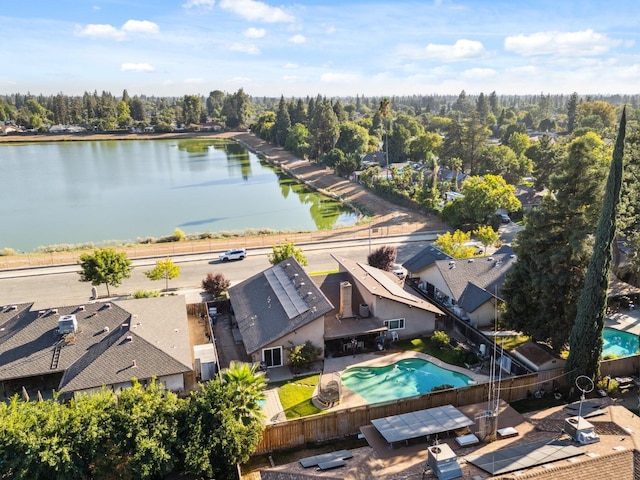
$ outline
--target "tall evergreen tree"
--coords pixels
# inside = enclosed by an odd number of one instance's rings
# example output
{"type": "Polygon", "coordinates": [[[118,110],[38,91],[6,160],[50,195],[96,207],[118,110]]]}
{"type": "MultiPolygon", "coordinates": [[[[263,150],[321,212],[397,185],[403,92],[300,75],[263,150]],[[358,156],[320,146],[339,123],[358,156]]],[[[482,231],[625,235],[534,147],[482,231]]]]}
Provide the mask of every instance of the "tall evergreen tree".
{"type": "Polygon", "coordinates": [[[567,103],[567,131],[571,134],[577,126],[578,114],[578,96],[576,92],[574,92],[567,103]]]}
{"type": "Polygon", "coordinates": [[[594,247],[585,278],[585,284],[579,299],[575,324],[571,332],[569,357],[565,366],[568,381],[571,386],[579,375],[584,375],[595,380],[599,375],[599,368],[603,345],[602,336],[606,314],[607,294],[612,256],[612,245],[616,229],[616,215],[622,183],[625,130],[626,130],[626,114],[623,110],[606,186],[605,195],[596,233],[594,247]]]}
{"type": "Polygon", "coordinates": [[[276,117],[274,128],[274,139],[275,143],[279,146],[284,146],[289,130],[291,126],[291,122],[289,114],[286,103],[283,96],[281,96],[276,117]]]}

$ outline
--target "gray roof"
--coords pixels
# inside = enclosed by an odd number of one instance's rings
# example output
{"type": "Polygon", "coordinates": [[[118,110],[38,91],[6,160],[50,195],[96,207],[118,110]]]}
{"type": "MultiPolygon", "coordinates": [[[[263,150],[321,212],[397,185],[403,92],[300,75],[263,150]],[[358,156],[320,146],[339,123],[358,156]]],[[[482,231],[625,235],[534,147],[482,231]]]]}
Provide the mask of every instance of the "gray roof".
{"type": "Polygon", "coordinates": [[[250,354],[303,326],[323,316],[335,308],[295,259],[291,257],[282,262],[230,288],[229,293],[230,299],[246,351],[250,354]]]}
{"type": "Polygon", "coordinates": [[[454,258],[452,257],[433,246],[428,246],[420,251],[407,261],[402,264],[408,272],[412,273],[419,272],[439,260],[448,260],[454,258]]]}
{"type": "Polygon", "coordinates": [[[19,318],[12,318],[0,325],[0,380],[6,380],[59,373],[63,373],[59,391],[74,391],[128,381],[134,376],[141,379],[187,372],[191,370],[190,344],[184,297],[176,296],[115,302],[68,306],[38,311],[24,310],[19,318]],[[57,333],[58,321],[61,315],[75,315],[78,325],[77,333],[62,337],[57,333]],[[139,367],[128,370],[134,359],[139,367]]]}
{"type": "Polygon", "coordinates": [[[508,246],[504,246],[488,257],[478,257],[470,259],[443,260],[435,262],[433,268],[437,268],[452,294],[454,299],[460,299],[470,283],[482,290],[499,295],[499,291],[504,281],[506,275],[516,260],[513,250],[508,246]]]}
{"type": "Polygon", "coordinates": [[[472,283],[468,283],[467,286],[458,300],[459,306],[467,312],[473,312],[495,295],[479,287],[472,283]]]}
{"type": "Polygon", "coordinates": [[[332,254],[332,256],[349,274],[351,278],[370,293],[391,300],[407,305],[437,314],[444,314],[441,310],[433,304],[415,295],[393,274],[371,266],[366,264],[356,262],[352,260],[336,256],[332,254]]]}

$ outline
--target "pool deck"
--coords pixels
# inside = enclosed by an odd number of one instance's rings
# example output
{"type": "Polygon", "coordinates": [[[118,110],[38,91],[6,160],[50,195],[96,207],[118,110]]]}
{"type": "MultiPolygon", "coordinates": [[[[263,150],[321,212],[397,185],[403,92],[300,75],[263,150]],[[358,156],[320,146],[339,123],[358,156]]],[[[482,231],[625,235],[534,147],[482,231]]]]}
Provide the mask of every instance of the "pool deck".
{"type": "MultiPolygon", "coordinates": [[[[442,368],[457,372],[465,375],[477,382],[482,382],[490,380],[488,376],[475,373],[467,369],[451,365],[429,355],[417,352],[407,351],[389,353],[379,352],[325,359],[324,363],[323,376],[328,377],[340,377],[343,371],[348,368],[356,366],[363,367],[378,367],[393,364],[405,359],[416,358],[426,360],[442,368]]],[[[359,395],[347,388],[341,382],[342,388],[341,403],[327,410],[331,411],[344,409],[369,404],[359,395]]]]}
{"type": "Polygon", "coordinates": [[[635,334],[640,335],[640,309],[636,309],[632,310],[624,310],[606,317],[605,326],[619,330],[635,334]]]}

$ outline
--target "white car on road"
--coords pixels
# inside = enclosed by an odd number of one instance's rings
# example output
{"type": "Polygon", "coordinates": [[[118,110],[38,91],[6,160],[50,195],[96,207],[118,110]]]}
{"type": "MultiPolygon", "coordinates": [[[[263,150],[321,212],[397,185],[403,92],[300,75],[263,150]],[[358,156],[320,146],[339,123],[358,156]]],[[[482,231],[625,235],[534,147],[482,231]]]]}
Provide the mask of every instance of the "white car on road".
{"type": "Polygon", "coordinates": [[[247,254],[246,249],[242,248],[243,249],[232,249],[225,252],[219,255],[219,259],[224,262],[224,261],[237,260],[243,260],[247,254]]]}

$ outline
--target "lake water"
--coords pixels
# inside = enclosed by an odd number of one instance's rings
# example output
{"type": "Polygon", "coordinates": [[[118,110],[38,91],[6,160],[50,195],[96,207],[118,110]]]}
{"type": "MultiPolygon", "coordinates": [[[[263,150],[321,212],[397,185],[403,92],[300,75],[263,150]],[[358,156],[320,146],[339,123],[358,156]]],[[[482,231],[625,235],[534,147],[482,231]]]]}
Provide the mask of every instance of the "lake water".
{"type": "Polygon", "coordinates": [[[176,227],[187,233],[218,232],[265,228],[282,231],[315,231],[353,225],[357,222],[357,214],[333,200],[309,190],[262,161],[257,156],[235,142],[218,139],[87,141],[0,145],[0,247],[29,252],[40,246],[93,242],[132,241],[142,238],[172,235],[176,227]]]}

